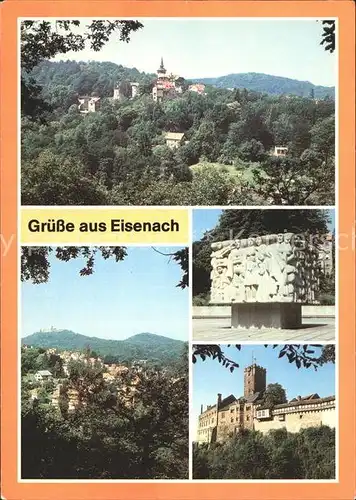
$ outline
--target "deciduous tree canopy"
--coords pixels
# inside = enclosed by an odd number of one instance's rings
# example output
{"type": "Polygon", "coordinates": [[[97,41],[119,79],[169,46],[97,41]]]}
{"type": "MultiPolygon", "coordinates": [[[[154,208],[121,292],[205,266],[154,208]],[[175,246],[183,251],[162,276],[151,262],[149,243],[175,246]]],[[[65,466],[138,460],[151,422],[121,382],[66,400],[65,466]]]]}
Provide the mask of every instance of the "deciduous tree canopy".
{"type": "MultiPolygon", "coordinates": [[[[334,101],[327,97],[321,100],[308,97],[269,95],[245,90],[238,93],[208,86],[204,96],[189,91],[169,96],[160,103],[155,103],[150,92],[156,76],[123,67],[110,62],[78,62],[70,61],[52,62],[44,60],[27,72],[22,95],[22,204],[55,204],[178,205],[307,204],[312,205],[333,204],[334,162],[334,101]],[[100,108],[95,112],[82,115],[78,109],[78,96],[100,96],[100,108]],[[168,131],[185,133],[185,140],[179,148],[172,150],[166,145],[165,135],[168,131]],[[288,148],[288,156],[281,158],[273,156],[276,145],[288,148]],[[129,81],[138,82],[141,90],[132,100],[129,81]],[[122,99],[113,100],[113,90],[119,83],[122,99]]],[[[66,41],[63,50],[72,43],[66,41]]]]}

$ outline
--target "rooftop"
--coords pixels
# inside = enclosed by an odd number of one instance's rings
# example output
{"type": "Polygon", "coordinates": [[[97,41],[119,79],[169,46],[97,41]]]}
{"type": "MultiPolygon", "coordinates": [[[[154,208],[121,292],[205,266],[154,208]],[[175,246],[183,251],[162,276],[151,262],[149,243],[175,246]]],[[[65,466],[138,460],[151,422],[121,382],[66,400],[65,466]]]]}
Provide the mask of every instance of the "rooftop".
{"type": "Polygon", "coordinates": [[[167,139],[180,141],[178,140],[180,140],[184,137],[184,133],[167,132],[165,135],[166,140],[167,139]]]}

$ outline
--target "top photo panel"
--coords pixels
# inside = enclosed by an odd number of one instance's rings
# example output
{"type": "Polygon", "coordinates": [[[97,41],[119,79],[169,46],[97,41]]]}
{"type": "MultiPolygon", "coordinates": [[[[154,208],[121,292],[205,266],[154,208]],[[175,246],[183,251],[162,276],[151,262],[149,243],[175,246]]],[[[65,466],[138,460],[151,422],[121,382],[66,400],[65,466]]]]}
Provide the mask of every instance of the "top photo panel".
{"type": "Polygon", "coordinates": [[[105,205],[266,206],[332,206],[335,201],[335,99],[338,77],[337,21],[311,18],[175,18],[119,20],[70,19],[39,19],[19,21],[21,97],[21,205],[105,205]]]}

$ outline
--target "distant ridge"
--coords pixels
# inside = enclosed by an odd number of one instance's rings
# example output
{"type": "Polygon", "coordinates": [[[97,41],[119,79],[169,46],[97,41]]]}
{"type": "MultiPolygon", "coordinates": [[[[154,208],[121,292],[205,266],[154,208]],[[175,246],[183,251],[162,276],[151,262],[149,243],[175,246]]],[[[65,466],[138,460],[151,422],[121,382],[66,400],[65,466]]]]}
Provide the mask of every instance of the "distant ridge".
{"type": "Polygon", "coordinates": [[[91,337],[79,334],[69,330],[60,330],[54,329],[47,331],[39,331],[22,338],[22,345],[30,345],[36,347],[49,348],[53,348],[61,350],[81,350],[89,346],[91,350],[93,350],[102,356],[110,355],[115,356],[122,361],[126,360],[131,361],[137,359],[141,359],[167,361],[176,359],[181,354],[184,342],[182,341],[163,336],[145,332],[134,335],[124,340],[118,340],[104,339],[97,337],[91,337]]]}
{"type": "Polygon", "coordinates": [[[277,95],[286,94],[290,94],[305,97],[309,97],[313,88],[315,98],[323,98],[328,95],[333,99],[335,95],[335,88],[323,86],[315,85],[308,81],[301,81],[284,77],[265,74],[263,73],[252,73],[234,73],[218,77],[208,78],[199,78],[189,79],[192,81],[212,85],[219,88],[245,88],[253,91],[277,95]]]}
{"type": "MultiPolygon", "coordinates": [[[[135,68],[130,68],[111,62],[100,62],[96,61],[84,62],[78,62],[69,60],[56,62],[45,60],[32,70],[31,75],[44,90],[44,95],[50,97],[54,86],[63,85],[67,87],[68,92],[90,93],[94,90],[104,97],[111,96],[114,85],[119,81],[134,81],[142,84],[153,81],[156,77],[156,73],[146,73],[135,68]],[[101,77],[94,89],[82,76],[82,74],[101,75],[101,77]]],[[[248,90],[275,95],[289,94],[298,96],[309,97],[312,88],[315,98],[322,99],[328,95],[334,99],[335,93],[335,88],[331,87],[316,85],[308,81],[301,81],[285,77],[253,72],[246,73],[233,73],[212,78],[198,77],[185,79],[190,82],[200,82],[220,88],[244,88],[248,90]]],[[[185,78],[184,74],[180,75],[185,78]]]]}

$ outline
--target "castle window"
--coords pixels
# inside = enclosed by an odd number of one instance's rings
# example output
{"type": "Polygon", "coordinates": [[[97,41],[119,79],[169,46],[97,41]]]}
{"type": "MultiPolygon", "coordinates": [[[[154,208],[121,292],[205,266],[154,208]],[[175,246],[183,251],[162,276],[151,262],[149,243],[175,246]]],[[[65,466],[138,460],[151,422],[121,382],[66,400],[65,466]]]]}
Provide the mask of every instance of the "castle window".
{"type": "Polygon", "coordinates": [[[234,418],[232,416],[231,418],[231,423],[235,422],[234,421],[234,418]]]}
{"type": "Polygon", "coordinates": [[[230,413],[233,413],[234,412],[234,408],[231,408],[230,411],[230,413]]]}
{"type": "Polygon", "coordinates": [[[249,416],[247,415],[246,417],[246,421],[249,421],[249,416]]]}
{"type": "Polygon", "coordinates": [[[250,410],[250,406],[246,406],[246,411],[249,411],[250,410]]]}
{"type": "Polygon", "coordinates": [[[301,415],[300,413],[299,418],[302,419],[303,417],[302,413],[301,415]]]}
{"type": "Polygon", "coordinates": [[[226,418],[225,417],[225,413],[222,413],[221,416],[222,419],[226,418]]]}

